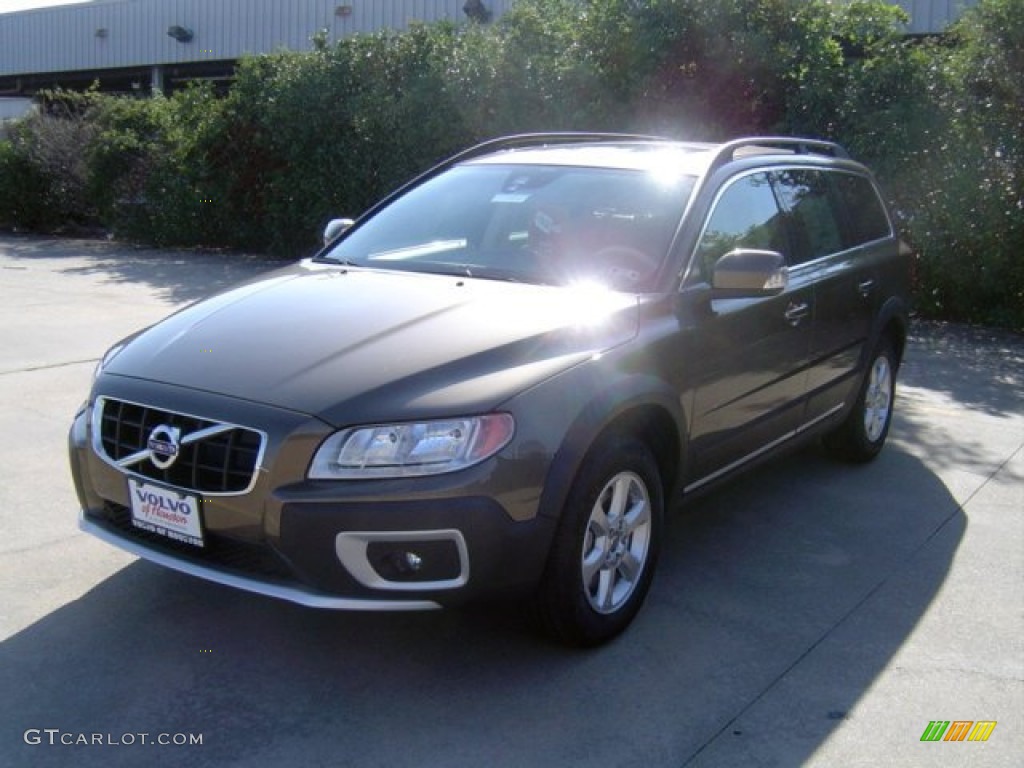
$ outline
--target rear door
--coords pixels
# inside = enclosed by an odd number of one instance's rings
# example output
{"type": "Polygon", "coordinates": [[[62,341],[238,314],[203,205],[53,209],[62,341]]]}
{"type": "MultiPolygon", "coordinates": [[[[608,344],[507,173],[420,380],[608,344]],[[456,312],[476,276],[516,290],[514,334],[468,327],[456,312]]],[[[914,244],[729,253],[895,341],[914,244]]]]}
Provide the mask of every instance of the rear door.
{"type": "Polygon", "coordinates": [[[857,375],[878,306],[877,265],[883,249],[892,246],[891,227],[870,181],[864,176],[840,171],[795,168],[773,173],[777,196],[784,211],[793,247],[791,277],[814,286],[814,317],[807,382],[808,400],[803,422],[808,426],[837,412],[854,394],[859,379],[857,375]]]}
{"type": "MultiPolygon", "coordinates": [[[[806,384],[806,367],[810,351],[813,287],[805,278],[798,276],[781,295],[752,299],[710,299],[708,308],[695,327],[692,347],[685,362],[695,383],[691,421],[690,488],[694,488],[791,436],[799,424],[806,384]]],[[[755,172],[731,180],[721,190],[707,218],[695,255],[702,279],[709,282],[712,267],[721,256],[736,248],[768,249],[787,254],[790,247],[782,215],[768,172],[755,172]]]]}

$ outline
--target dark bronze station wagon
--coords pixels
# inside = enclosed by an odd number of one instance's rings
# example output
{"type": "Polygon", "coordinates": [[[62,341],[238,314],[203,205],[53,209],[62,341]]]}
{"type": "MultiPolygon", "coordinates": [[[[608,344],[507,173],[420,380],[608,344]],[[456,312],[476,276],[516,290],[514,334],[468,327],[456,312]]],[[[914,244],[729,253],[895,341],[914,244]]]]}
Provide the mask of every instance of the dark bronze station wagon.
{"type": "Polygon", "coordinates": [[[661,545],[666,507],[800,440],[820,436],[838,453],[857,462],[874,458],[886,440],[906,328],[909,259],[870,173],[835,143],[768,136],[705,145],[619,134],[550,134],[502,138],[467,150],[407,184],[356,220],[331,222],[329,243],[316,256],[193,305],[115,345],[104,357],[70,434],[71,461],[84,530],[148,560],[217,582],[315,607],[362,610],[425,609],[509,596],[527,597],[546,628],[566,642],[590,646],[611,639],[629,625],[648,591],[661,545]]]}

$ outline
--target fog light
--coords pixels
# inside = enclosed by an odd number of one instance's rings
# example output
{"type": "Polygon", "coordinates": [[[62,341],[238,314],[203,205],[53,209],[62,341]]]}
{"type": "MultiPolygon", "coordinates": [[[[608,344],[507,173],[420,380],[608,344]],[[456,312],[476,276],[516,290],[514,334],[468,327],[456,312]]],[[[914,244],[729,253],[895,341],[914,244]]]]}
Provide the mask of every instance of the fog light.
{"type": "Polygon", "coordinates": [[[457,545],[451,540],[440,539],[428,541],[414,541],[372,542],[368,544],[366,552],[367,561],[377,576],[391,582],[408,583],[443,581],[457,579],[461,573],[462,565],[457,545]]]}
{"type": "Polygon", "coordinates": [[[413,572],[419,571],[421,569],[423,562],[421,557],[415,553],[411,552],[406,552],[404,555],[405,565],[407,569],[413,572]]]}

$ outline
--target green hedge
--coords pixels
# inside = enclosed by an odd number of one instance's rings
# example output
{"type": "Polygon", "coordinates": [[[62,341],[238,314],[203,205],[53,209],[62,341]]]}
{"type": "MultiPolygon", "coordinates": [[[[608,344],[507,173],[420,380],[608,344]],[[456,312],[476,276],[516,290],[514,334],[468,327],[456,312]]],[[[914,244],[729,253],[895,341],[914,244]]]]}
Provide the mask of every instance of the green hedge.
{"type": "Polygon", "coordinates": [[[879,1],[835,3],[822,0],[521,0],[494,25],[439,24],[346,39],[332,45],[319,38],[312,53],[280,53],[244,59],[225,98],[200,85],[166,98],[134,99],[57,92],[43,95],[41,111],[21,122],[0,146],[0,225],[46,230],[97,224],[122,237],[157,244],[215,245],[293,255],[311,252],[327,218],[357,214],[403,181],[456,150],[483,138],[519,131],[573,129],[627,130],[709,141],[753,133],[788,133],[835,138],[875,169],[898,211],[904,232],[919,251],[918,308],[927,315],[1024,328],[1024,213],[1022,199],[1024,0],[981,0],[941,43],[905,40],[903,11],[879,1]]]}

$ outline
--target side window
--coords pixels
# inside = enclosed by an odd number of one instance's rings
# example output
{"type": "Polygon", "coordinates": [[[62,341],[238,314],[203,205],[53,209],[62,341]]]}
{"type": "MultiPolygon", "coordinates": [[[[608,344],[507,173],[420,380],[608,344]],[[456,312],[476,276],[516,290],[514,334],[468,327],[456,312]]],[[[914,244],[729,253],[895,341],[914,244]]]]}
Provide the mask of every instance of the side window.
{"type": "Polygon", "coordinates": [[[798,264],[843,250],[844,245],[839,222],[826,174],[820,171],[793,169],[776,173],[774,177],[780,203],[785,212],[792,245],[791,264],[798,264]]]}
{"type": "Polygon", "coordinates": [[[719,258],[737,248],[765,249],[786,252],[786,243],[778,206],[767,173],[758,173],[740,178],[727,187],[715,205],[698,246],[697,257],[705,278],[710,279],[711,269],[719,258]]]}
{"type": "Polygon", "coordinates": [[[884,207],[874,187],[868,178],[850,173],[835,173],[831,176],[842,206],[845,212],[849,231],[847,247],[853,247],[891,236],[892,229],[884,207]]]}

